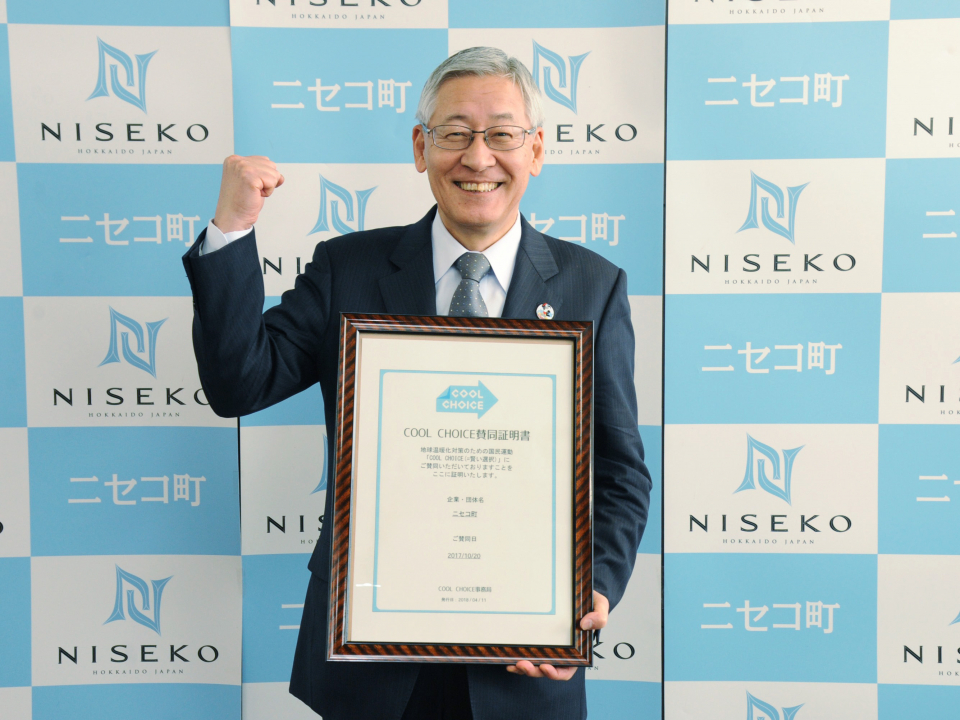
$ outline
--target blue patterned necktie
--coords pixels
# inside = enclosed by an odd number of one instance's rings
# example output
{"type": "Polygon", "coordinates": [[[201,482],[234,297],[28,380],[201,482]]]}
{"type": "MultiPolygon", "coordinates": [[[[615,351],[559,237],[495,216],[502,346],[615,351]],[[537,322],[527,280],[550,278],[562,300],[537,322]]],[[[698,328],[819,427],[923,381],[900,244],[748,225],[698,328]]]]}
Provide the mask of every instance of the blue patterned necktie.
{"type": "Polygon", "coordinates": [[[462,279],[455,291],[452,298],[448,315],[464,317],[488,317],[488,311],[479,289],[479,280],[491,270],[490,261],[481,253],[464,253],[454,263],[461,275],[462,279]]]}

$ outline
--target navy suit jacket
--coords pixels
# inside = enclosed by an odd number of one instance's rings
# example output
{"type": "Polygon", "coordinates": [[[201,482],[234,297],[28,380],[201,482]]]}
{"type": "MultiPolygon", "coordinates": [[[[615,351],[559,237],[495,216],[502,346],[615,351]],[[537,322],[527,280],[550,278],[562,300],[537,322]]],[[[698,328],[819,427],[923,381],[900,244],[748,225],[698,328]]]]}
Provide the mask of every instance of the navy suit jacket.
{"type": "MultiPolygon", "coordinates": [[[[355,233],[318,243],[312,260],[279,305],[262,313],[264,297],[261,267],[254,232],[209,255],[198,255],[205,231],[183,259],[194,297],[193,341],[202,384],[213,411],[224,417],[242,416],[273,405],[319,382],[324,399],[327,427],[335,427],[340,312],[436,315],[431,229],[436,207],[416,224],[355,233]]],[[[594,383],[594,588],[615,605],[620,601],[632,571],[648,511],[650,482],[638,429],[634,376],[634,343],[625,273],[598,255],[578,245],[540,234],[523,219],[520,246],[502,317],[535,319],[538,305],[549,302],[557,320],[592,320],[595,334],[594,383]]],[[[419,664],[375,662],[326,662],[330,535],[325,524],[308,566],[312,574],[307,593],[290,686],[291,692],[328,720],[400,720],[419,671],[419,664]]],[[[470,665],[468,679],[474,720],[584,720],[586,705],[583,668],[568,682],[517,677],[499,666],[470,665]]],[[[328,492],[325,517],[331,517],[332,492],[328,492]]]]}

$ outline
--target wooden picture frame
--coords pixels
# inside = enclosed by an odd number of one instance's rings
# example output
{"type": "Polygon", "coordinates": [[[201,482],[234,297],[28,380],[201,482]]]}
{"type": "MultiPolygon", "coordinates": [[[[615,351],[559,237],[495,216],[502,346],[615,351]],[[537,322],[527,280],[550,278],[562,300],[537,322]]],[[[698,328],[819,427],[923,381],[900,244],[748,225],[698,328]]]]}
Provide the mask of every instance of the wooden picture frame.
{"type": "Polygon", "coordinates": [[[512,319],[342,314],[341,321],[333,508],[331,568],[327,659],[511,664],[521,660],[565,666],[592,665],[592,632],[579,629],[579,620],[592,610],[592,407],[593,323],[512,319]]]}

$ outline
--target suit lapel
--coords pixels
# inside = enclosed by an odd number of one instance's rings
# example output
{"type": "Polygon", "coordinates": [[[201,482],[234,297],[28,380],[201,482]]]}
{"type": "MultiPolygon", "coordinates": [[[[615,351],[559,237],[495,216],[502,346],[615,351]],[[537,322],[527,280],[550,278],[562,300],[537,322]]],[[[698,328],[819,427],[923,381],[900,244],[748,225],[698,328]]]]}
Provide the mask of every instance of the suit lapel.
{"type": "Polygon", "coordinates": [[[436,315],[436,294],[433,264],[432,237],[432,223],[436,210],[435,206],[427,215],[415,224],[408,227],[390,257],[390,261],[398,268],[397,272],[383,278],[378,282],[387,313],[413,315],[436,315]]]}
{"type": "Polygon", "coordinates": [[[559,313],[562,302],[558,289],[553,289],[548,281],[560,272],[556,261],[542,235],[528,224],[525,218],[521,217],[522,233],[514,270],[501,317],[516,319],[537,319],[536,309],[545,302],[553,307],[556,319],[562,319],[559,313]]]}

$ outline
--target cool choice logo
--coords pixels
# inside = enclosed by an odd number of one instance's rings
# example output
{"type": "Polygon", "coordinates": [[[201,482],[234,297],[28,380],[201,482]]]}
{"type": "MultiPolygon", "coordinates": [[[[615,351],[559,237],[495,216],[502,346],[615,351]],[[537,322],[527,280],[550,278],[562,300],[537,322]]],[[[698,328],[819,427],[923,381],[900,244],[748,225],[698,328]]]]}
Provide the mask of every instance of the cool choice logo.
{"type": "Polygon", "coordinates": [[[482,417],[487,412],[497,403],[499,399],[481,382],[474,386],[450,386],[436,398],[436,411],[443,413],[476,413],[478,418],[482,417]]]}
{"type": "Polygon", "coordinates": [[[163,591],[166,585],[173,577],[171,576],[161,580],[152,580],[153,616],[149,616],[144,613],[150,610],[151,602],[151,592],[144,580],[122,569],[117,564],[116,569],[116,577],[117,583],[115,605],[111,614],[104,624],[126,619],[124,612],[124,580],[134,587],[126,591],[127,609],[131,620],[151,629],[160,635],[160,610],[163,591]],[[135,591],[139,592],[140,604],[143,612],[138,608],[135,599],[135,591]]]}
{"type": "MultiPolygon", "coordinates": [[[[533,40],[533,62],[532,73],[537,84],[546,97],[579,116],[577,92],[581,67],[591,52],[565,57],[533,40]]],[[[633,141],[637,136],[637,126],[629,122],[614,123],[610,118],[598,123],[593,121],[585,124],[563,123],[554,125],[556,143],[593,143],[590,147],[576,145],[570,148],[548,149],[548,154],[561,156],[600,155],[602,151],[598,143],[606,143],[611,140],[623,143],[633,141]],[[614,125],[612,137],[609,128],[614,125]]]]}
{"type": "Polygon", "coordinates": [[[803,705],[782,708],[782,716],[773,705],[769,704],[747,692],[747,720],[793,720],[803,705]]]}
{"type": "MultiPolygon", "coordinates": [[[[805,446],[777,451],[772,447],[755,439],[747,434],[747,465],[743,480],[735,490],[734,494],[759,488],[789,505],[793,505],[791,497],[794,465],[798,454],[805,446]],[[773,481],[782,481],[780,485],[773,481]]],[[[752,539],[744,538],[723,538],[723,544],[813,545],[816,541],[806,533],[817,534],[823,531],[822,519],[815,525],[821,514],[802,514],[797,517],[791,514],[770,514],[769,526],[761,529],[757,513],[748,512],[740,515],[740,527],[729,528],[727,514],[720,515],[720,533],[751,534],[759,531],[765,535],[769,532],[772,536],[752,539]],[[772,533],[786,533],[787,537],[773,536],[772,533]],[[797,532],[805,535],[801,538],[790,536],[797,532]]],[[[711,525],[709,513],[700,517],[690,513],[688,532],[712,532],[718,530],[716,519],[711,525]]],[[[847,515],[835,515],[829,519],[827,525],[832,532],[841,534],[851,530],[852,520],[847,515]]]]}
{"type": "MultiPolygon", "coordinates": [[[[306,234],[310,235],[322,232],[333,232],[332,236],[347,234],[365,229],[365,216],[369,199],[378,186],[352,192],[319,174],[320,185],[318,218],[313,228],[306,234]],[[345,219],[341,214],[341,202],[345,211],[345,219]]],[[[262,261],[263,274],[267,276],[268,270],[281,276],[284,272],[284,256],[278,256],[274,259],[263,256],[262,261]]],[[[300,275],[304,270],[301,256],[293,257],[296,275],[300,275]]],[[[289,271],[291,258],[287,257],[286,267],[289,271]]]]}
{"type": "MultiPolygon", "coordinates": [[[[300,540],[301,545],[313,545],[316,541],[315,533],[319,533],[323,528],[324,515],[319,515],[317,519],[318,524],[315,529],[312,528],[308,531],[305,525],[305,514],[292,513],[290,517],[298,517],[297,531],[291,524],[291,532],[297,532],[302,535],[308,535],[300,540]]],[[[324,436],[321,445],[321,476],[317,486],[308,494],[311,496],[326,491],[328,486],[327,475],[328,451],[326,434],[324,436]]],[[[283,514],[279,521],[270,515],[266,515],[266,534],[279,533],[285,536],[287,532],[287,515],[283,514]]]]}
{"type": "MultiPolygon", "coordinates": [[[[944,407],[940,409],[940,415],[960,418],[960,392],[955,386],[948,391],[951,386],[947,383],[935,383],[931,385],[930,401],[933,406],[940,405],[953,405],[953,407],[944,407]]],[[[922,383],[911,385],[906,383],[904,401],[907,405],[912,402],[926,404],[927,400],[927,385],[922,383]]],[[[960,357],[952,361],[944,360],[944,366],[948,365],[952,366],[960,364],[960,357]]]]}
{"type": "MultiPolygon", "coordinates": [[[[149,668],[125,666],[128,662],[134,665],[150,663],[162,663],[164,667],[152,667],[153,674],[186,674],[184,669],[177,666],[197,660],[206,663],[215,663],[219,658],[219,650],[211,644],[201,645],[194,651],[189,643],[183,644],[173,643],[169,645],[169,661],[163,651],[158,658],[158,644],[139,644],[139,658],[131,651],[128,641],[110,645],[109,663],[123,665],[123,668],[93,669],[94,675],[144,675],[150,672],[149,668]]],[[[116,565],[116,592],[113,610],[104,625],[128,619],[151,630],[160,635],[161,602],[165,588],[173,576],[158,580],[151,580],[149,585],[141,578],[116,565]]],[[[57,664],[62,666],[66,662],[79,666],[87,663],[87,652],[80,653],[78,646],[66,647],[59,646],[57,664]]],[[[91,645],[88,664],[95,665],[107,662],[98,656],[99,645],[91,645]]],[[[125,626],[116,626],[119,630],[125,626]]]]}
{"type": "Polygon", "coordinates": [[[149,63],[157,51],[136,55],[137,70],[135,75],[132,61],[128,55],[98,38],[99,58],[99,69],[96,87],[87,100],[103,96],[109,96],[111,88],[114,96],[146,112],[146,74],[149,63]],[[118,68],[124,70],[124,83],[118,80],[118,68]],[[139,94],[133,94],[128,88],[139,87],[139,94]],[[109,68],[110,84],[109,89],[107,82],[108,66],[109,68]],[[112,64],[107,61],[108,56],[117,62],[112,64]]]}
{"type": "MultiPolygon", "coordinates": [[[[810,183],[787,187],[785,192],[781,187],[751,171],[750,189],[746,219],[735,234],[762,228],[787,240],[793,245],[797,244],[796,230],[797,210],[801,193],[810,183]],[[771,200],[775,211],[775,217],[771,210],[771,200]]],[[[802,268],[792,253],[773,253],[767,261],[761,253],[753,252],[742,255],[742,267],[731,267],[731,256],[724,253],[722,272],[726,274],[753,273],[768,271],[775,273],[791,273],[795,271],[806,274],[838,271],[845,274],[856,267],[856,258],[850,253],[835,254],[832,260],[824,257],[824,253],[804,253],[802,268]]],[[[709,273],[719,270],[717,262],[711,263],[710,253],[701,258],[691,253],[690,273],[709,273]]],[[[724,284],[778,284],[782,281],[777,277],[771,280],[730,278],[724,284]]],[[[783,284],[817,284],[817,277],[783,278],[783,284]]]]}
{"type": "MultiPolygon", "coordinates": [[[[903,663],[908,664],[918,663],[922,665],[929,660],[932,664],[941,665],[949,662],[950,646],[958,640],[954,638],[948,641],[951,645],[946,646],[948,655],[947,659],[944,658],[944,645],[936,645],[936,660],[933,661],[932,653],[928,649],[926,655],[924,645],[919,644],[912,647],[906,644],[903,645],[903,663]]],[[[955,680],[960,679],[960,670],[937,670],[938,677],[949,677],[955,680]]],[[[960,613],[947,625],[948,628],[960,623],[960,613]]],[[[956,664],[960,665],[960,646],[956,650],[956,664]]]]}
{"type": "MultiPolygon", "coordinates": [[[[172,149],[135,145],[135,143],[179,143],[184,136],[179,134],[176,123],[157,122],[155,141],[151,131],[146,130],[144,122],[120,122],[116,128],[113,120],[93,123],[92,131],[84,122],[57,121],[41,122],[40,133],[41,141],[89,143],[91,136],[96,146],[78,147],[78,154],[130,154],[139,149],[141,154],[172,154],[172,149]],[[103,146],[99,143],[122,143],[123,147],[103,146]]],[[[146,84],[148,67],[158,50],[135,55],[133,59],[125,52],[98,37],[98,66],[96,83],[93,91],[86,101],[95,101],[99,98],[114,98],[147,114],[146,84]]],[[[209,129],[204,123],[192,123],[185,130],[185,138],[194,143],[205,142],[209,136],[209,129]]],[[[116,106],[105,105],[104,111],[116,111],[116,106]]]]}
{"type": "MultiPolygon", "coordinates": [[[[121,363],[121,357],[129,364],[156,378],[157,374],[156,354],[157,350],[157,338],[160,328],[169,318],[144,324],[110,307],[110,339],[106,356],[99,366],[121,363]],[[131,346],[131,332],[136,343],[136,352],[131,346]]],[[[152,387],[136,387],[134,393],[136,406],[154,406],[164,401],[152,394],[160,389],[152,387]]],[[[134,397],[124,394],[130,390],[122,387],[111,387],[106,389],[103,404],[107,406],[120,406],[134,397]]],[[[53,406],[58,407],[74,407],[74,388],[53,388],[53,406]]],[[[186,405],[190,400],[181,399],[180,393],[184,392],[185,387],[173,388],[167,387],[165,405],[172,408],[186,405]]],[[[93,407],[100,404],[100,400],[95,401],[93,388],[87,386],[85,396],[86,406],[93,407]]],[[[196,405],[208,406],[199,387],[191,396],[196,405]]],[[[134,414],[90,412],[90,417],[116,416],[130,416],[134,414]]],[[[155,416],[178,417],[178,413],[154,413],[155,416]]],[[[76,401],[78,405],[82,402],[78,394],[76,401]]]]}

